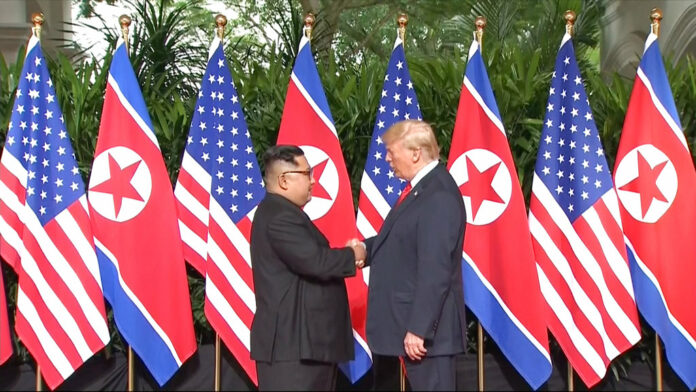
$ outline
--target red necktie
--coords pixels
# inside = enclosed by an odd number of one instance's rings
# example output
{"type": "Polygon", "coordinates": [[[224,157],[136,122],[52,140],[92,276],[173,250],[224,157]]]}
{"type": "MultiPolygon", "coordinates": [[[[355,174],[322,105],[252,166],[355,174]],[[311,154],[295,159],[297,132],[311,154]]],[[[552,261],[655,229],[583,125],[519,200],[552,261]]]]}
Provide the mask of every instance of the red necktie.
{"type": "Polygon", "coordinates": [[[402,191],[396,203],[396,206],[398,206],[406,197],[412,188],[410,182],[409,182],[405,188],[402,191]]]}

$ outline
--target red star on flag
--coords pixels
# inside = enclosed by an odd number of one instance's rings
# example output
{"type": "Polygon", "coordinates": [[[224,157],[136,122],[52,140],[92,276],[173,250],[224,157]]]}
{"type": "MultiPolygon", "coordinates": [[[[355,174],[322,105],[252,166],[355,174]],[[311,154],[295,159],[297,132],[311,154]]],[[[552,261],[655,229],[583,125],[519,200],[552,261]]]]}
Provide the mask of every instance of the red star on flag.
{"type": "Polygon", "coordinates": [[[470,197],[471,201],[473,218],[475,219],[478,211],[484,200],[488,200],[492,202],[501,203],[505,203],[502,199],[491,185],[493,179],[501,163],[500,161],[482,172],[478,170],[469,158],[465,157],[467,167],[468,181],[464,183],[459,187],[462,194],[470,197]]]}
{"type": "Polygon", "coordinates": [[[328,158],[323,161],[317,164],[312,168],[314,173],[315,183],[312,189],[312,197],[316,197],[325,199],[332,200],[331,196],[328,193],[324,187],[320,184],[320,180],[322,176],[328,162],[328,158]]]}
{"type": "Polygon", "coordinates": [[[136,189],[132,186],[131,181],[141,162],[141,160],[122,169],[109,153],[109,165],[110,179],[95,186],[90,190],[98,192],[112,194],[114,202],[115,216],[118,216],[122,205],[123,198],[127,198],[136,200],[143,201],[136,189]]]}
{"type": "Polygon", "coordinates": [[[651,169],[650,165],[640,152],[638,152],[638,169],[639,173],[637,177],[619,189],[622,190],[638,193],[640,197],[642,217],[644,218],[653,200],[656,199],[660,201],[667,202],[667,200],[662,193],[656,183],[657,179],[668,161],[661,162],[651,169]]]}

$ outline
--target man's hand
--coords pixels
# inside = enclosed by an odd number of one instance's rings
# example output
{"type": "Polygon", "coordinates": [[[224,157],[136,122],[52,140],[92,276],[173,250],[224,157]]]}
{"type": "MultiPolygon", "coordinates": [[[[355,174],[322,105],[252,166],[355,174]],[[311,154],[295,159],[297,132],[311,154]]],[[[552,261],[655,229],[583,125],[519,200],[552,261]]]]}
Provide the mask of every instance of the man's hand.
{"type": "Polygon", "coordinates": [[[423,359],[427,352],[427,350],[424,346],[424,339],[408,331],[404,340],[404,345],[405,351],[410,360],[414,360],[414,361],[423,359]]]}
{"type": "Polygon", "coordinates": [[[365,260],[367,256],[366,251],[366,247],[364,243],[355,238],[347,241],[346,246],[351,247],[354,253],[355,257],[355,262],[356,268],[363,268],[365,264],[365,260]]]}

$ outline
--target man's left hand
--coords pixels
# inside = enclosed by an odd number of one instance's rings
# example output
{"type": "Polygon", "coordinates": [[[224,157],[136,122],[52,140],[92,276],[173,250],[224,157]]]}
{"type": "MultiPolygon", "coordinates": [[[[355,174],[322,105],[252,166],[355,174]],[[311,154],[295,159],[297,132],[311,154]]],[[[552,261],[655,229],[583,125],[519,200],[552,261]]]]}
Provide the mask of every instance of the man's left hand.
{"type": "Polygon", "coordinates": [[[404,345],[405,351],[407,355],[410,359],[415,361],[420,360],[427,354],[427,350],[424,346],[424,339],[408,331],[404,340],[404,345]]]}

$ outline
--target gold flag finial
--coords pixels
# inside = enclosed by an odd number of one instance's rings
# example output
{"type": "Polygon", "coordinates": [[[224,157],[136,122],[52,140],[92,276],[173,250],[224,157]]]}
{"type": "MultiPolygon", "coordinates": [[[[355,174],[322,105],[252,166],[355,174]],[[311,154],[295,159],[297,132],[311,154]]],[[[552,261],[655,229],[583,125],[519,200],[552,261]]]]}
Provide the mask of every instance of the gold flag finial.
{"type": "Polygon", "coordinates": [[[478,16],[475,20],[475,26],[476,30],[475,32],[475,36],[480,48],[479,50],[481,50],[483,37],[483,31],[486,25],[486,18],[482,16],[478,16]]]}
{"type": "Polygon", "coordinates": [[[311,35],[313,27],[314,24],[316,19],[315,18],[314,14],[312,12],[308,12],[305,17],[304,20],[304,32],[307,38],[311,40],[311,35]]]}
{"type": "Polygon", "coordinates": [[[128,53],[129,49],[129,39],[128,41],[129,27],[130,25],[132,20],[130,16],[124,14],[119,17],[119,23],[121,27],[121,29],[122,37],[126,46],[126,50],[128,53]]]}
{"type": "Polygon", "coordinates": [[[652,33],[656,35],[657,36],[659,36],[660,24],[663,17],[663,14],[660,8],[653,8],[650,13],[651,22],[651,27],[652,33]]]}
{"type": "Polygon", "coordinates": [[[564,19],[566,22],[566,33],[572,36],[573,34],[573,30],[574,24],[576,20],[576,14],[575,12],[571,10],[567,10],[564,14],[564,19]]]}
{"type": "Polygon", "coordinates": [[[219,14],[215,16],[216,30],[217,35],[220,40],[222,40],[223,39],[225,27],[227,23],[227,19],[223,14],[219,14]]]}
{"type": "Polygon", "coordinates": [[[404,41],[405,43],[405,37],[406,27],[408,23],[408,19],[409,19],[406,13],[400,12],[397,18],[397,23],[398,27],[399,35],[403,43],[404,41]]]}
{"type": "Polygon", "coordinates": [[[44,17],[43,13],[33,13],[31,19],[33,25],[32,30],[33,35],[38,38],[40,39],[40,35],[43,23],[44,23],[44,17]]]}

